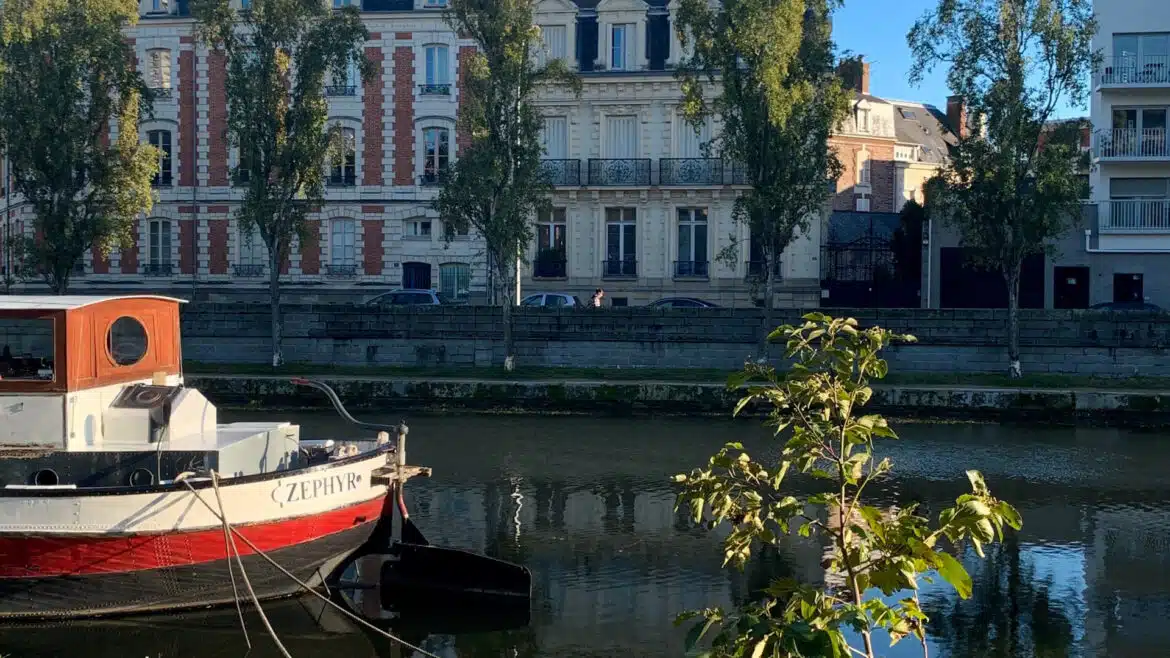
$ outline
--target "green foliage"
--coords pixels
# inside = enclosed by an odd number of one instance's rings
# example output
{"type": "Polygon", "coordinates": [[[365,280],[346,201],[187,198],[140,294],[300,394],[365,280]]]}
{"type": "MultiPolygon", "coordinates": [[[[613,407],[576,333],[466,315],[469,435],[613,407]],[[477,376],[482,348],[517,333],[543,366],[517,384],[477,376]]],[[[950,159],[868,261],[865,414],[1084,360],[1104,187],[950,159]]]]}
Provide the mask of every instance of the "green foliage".
{"type": "Polygon", "coordinates": [[[199,34],[209,47],[226,57],[226,88],[228,101],[227,134],[229,142],[239,149],[240,165],[234,173],[236,180],[247,179],[242,202],[236,215],[244,231],[256,227],[268,250],[273,320],[273,348],[274,366],[280,362],[279,272],[292,247],[294,237],[305,239],[306,217],[324,202],[325,168],[330,157],[341,156],[348,145],[341,143],[341,126],[328,124],[328,103],[324,94],[326,74],[341,74],[353,63],[364,81],[371,81],[378,71],[376,65],[365,57],[364,46],[369,36],[355,5],[333,10],[326,3],[295,0],[253,0],[248,11],[237,11],[230,0],[191,0],[192,12],[199,22],[199,34]]]}
{"type": "MultiPolygon", "coordinates": [[[[736,200],[735,219],[746,224],[766,259],[767,283],[771,297],[772,265],[799,233],[806,231],[812,219],[819,218],[829,193],[828,183],[837,179],[843,168],[828,144],[830,133],[847,114],[848,96],[835,72],[830,20],[838,0],[729,0],[713,4],[703,0],[681,0],[676,29],[688,55],[677,70],[684,89],[683,112],[697,126],[706,116],[719,115],[723,125],[717,141],[708,148],[741,166],[752,189],[736,200]]],[[[720,260],[731,262],[741,259],[735,239],[720,254],[720,260]]]]}
{"type": "Polygon", "coordinates": [[[1090,72],[1100,58],[1090,45],[1097,28],[1090,0],[938,0],[938,7],[921,18],[907,36],[915,61],[913,79],[919,79],[939,63],[948,63],[948,84],[969,106],[970,137],[961,140],[948,165],[927,187],[928,214],[955,227],[976,263],[1002,272],[1009,289],[1009,357],[1013,364],[1012,374],[1018,377],[1018,293],[1021,264],[1026,256],[1054,251],[1054,241],[1080,222],[1083,184],[1077,175],[1085,164],[1080,149],[1080,122],[1052,123],[1056,109],[1065,102],[1084,107],[1090,72]]]}
{"type": "Polygon", "coordinates": [[[912,506],[884,511],[864,502],[865,487],[891,473],[891,460],[877,458],[874,447],[877,440],[898,438],[882,416],[860,413],[873,394],[868,382],[888,374],[880,351],[895,342],[913,342],[915,338],[876,327],[860,329],[856,321],[811,313],[800,326],[782,326],[769,339],[784,343],[787,357],[795,362],[784,376],[769,366],[751,364],[729,380],[729,388],[751,384],[735,409],[736,415],[751,404],[769,407],[768,425],[787,436],[777,464],[756,462],[739,443],[728,444],[712,457],[706,467],[674,477],[682,487],[677,506],[690,509],[693,521],[705,527],[731,526],[724,543],[724,563],[742,567],[759,544],[779,546],[798,535],[823,541],[834,551],[822,566],[844,584],[820,588],[789,580],[773,581],[762,599],[730,612],[712,608],[683,614],[679,621],[698,619],[687,638],[689,650],[712,634],[709,656],[848,656],[851,652],[873,658],[872,629],[886,629],[894,642],[912,634],[925,644],[926,617],[918,605],[918,581],[934,571],[965,598],[971,595],[971,580],[960,562],[942,548],[944,539],[952,545],[969,542],[981,556],[984,544],[1001,539],[1005,526],[1018,529],[1022,521],[1013,506],[992,496],[978,471],[966,471],[972,492],[959,497],[954,508],[941,511],[934,526],[912,506]],[[789,483],[795,472],[820,482],[814,495],[800,496],[789,483]],[[876,587],[883,595],[908,594],[892,605],[864,595],[876,587]],[[864,649],[848,646],[846,631],[861,633],[864,649]]]}
{"type": "Polygon", "coordinates": [[[0,16],[0,147],[7,152],[14,181],[13,192],[22,196],[35,212],[34,229],[37,236],[21,245],[26,270],[44,279],[55,293],[65,293],[75,264],[93,247],[106,254],[116,245],[130,245],[137,217],[152,207],[151,179],[158,172],[160,152],[138,141],[139,109],[150,109],[149,93],[133,65],[134,49],[124,41],[123,30],[137,22],[137,5],[113,0],[6,0],[0,16]],[[108,139],[111,122],[117,127],[117,139],[108,139]]]}
{"type": "Polygon", "coordinates": [[[511,356],[510,307],[514,302],[517,263],[526,259],[533,237],[532,222],[537,211],[547,206],[552,187],[540,160],[544,154],[539,139],[542,119],[531,102],[534,93],[546,85],[566,85],[577,91],[580,82],[559,59],[540,67],[531,55],[540,43],[539,29],[533,23],[536,0],[451,0],[446,18],[453,31],[476,42],[478,49],[469,59],[460,58],[462,81],[459,128],[468,141],[446,177],[434,206],[445,221],[459,231],[473,229],[482,236],[497,271],[505,308],[505,351],[511,356]]]}

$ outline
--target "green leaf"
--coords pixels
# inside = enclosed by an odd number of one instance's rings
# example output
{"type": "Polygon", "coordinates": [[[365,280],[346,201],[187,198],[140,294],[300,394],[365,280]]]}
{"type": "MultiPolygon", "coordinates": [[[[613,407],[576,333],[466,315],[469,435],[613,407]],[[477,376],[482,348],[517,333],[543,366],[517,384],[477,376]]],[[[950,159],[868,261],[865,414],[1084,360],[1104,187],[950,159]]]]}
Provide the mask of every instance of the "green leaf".
{"type": "Polygon", "coordinates": [[[763,656],[770,638],[766,637],[758,642],[756,644],[752,651],[751,658],[760,658],[763,656]]]}
{"type": "Polygon", "coordinates": [[[710,629],[716,622],[716,618],[710,617],[705,622],[694,624],[688,633],[685,640],[685,651],[690,652],[694,650],[698,644],[710,629]]]}
{"type": "Polygon", "coordinates": [[[937,552],[938,564],[936,568],[940,576],[953,587],[962,599],[966,599],[970,597],[973,587],[971,578],[961,563],[948,553],[944,552],[937,552]]]}
{"type": "Polygon", "coordinates": [[[978,495],[986,494],[988,490],[981,473],[977,470],[967,470],[966,475],[972,487],[973,492],[978,495]]]}
{"type": "Polygon", "coordinates": [[[1009,526],[1016,530],[1020,530],[1022,526],[1022,519],[1018,511],[1011,505],[1004,501],[1000,501],[996,506],[996,511],[1004,520],[1009,526]]]}

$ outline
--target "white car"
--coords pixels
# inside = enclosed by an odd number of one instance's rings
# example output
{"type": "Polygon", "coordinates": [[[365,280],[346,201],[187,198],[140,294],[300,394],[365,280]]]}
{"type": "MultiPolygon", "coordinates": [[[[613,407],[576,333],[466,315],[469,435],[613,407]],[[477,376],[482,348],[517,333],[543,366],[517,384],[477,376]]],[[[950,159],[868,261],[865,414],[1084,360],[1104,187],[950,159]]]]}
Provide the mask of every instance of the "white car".
{"type": "Polygon", "coordinates": [[[521,306],[536,307],[582,307],[583,305],[577,296],[565,293],[535,293],[527,296],[522,299],[520,303],[521,306]]]}

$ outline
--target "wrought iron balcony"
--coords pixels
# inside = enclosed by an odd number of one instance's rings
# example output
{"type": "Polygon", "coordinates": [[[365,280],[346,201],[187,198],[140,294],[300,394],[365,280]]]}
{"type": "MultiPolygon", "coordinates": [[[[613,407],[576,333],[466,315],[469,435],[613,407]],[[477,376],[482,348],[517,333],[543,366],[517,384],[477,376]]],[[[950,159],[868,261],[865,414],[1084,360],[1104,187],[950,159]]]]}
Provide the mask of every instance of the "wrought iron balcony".
{"type": "Polygon", "coordinates": [[[607,259],[602,262],[602,278],[637,278],[637,261],[633,259],[607,259]]]}
{"type": "Polygon", "coordinates": [[[165,262],[157,262],[153,263],[147,263],[142,266],[143,275],[150,277],[168,277],[173,275],[173,268],[171,263],[165,262]]]}
{"type": "Polygon", "coordinates": [[[561,187],[575,187],[581,185],[580,159],[542,159],[542,169],[551,185],[561,187]]]}
{"type": "Polygon", "coordinates": [[[355,278],[358,274],[359,268],[358,264],[351,263],[347,264],[327,264],[323,266],[323,272],[326,277],[331,278],[355,278]]]}
{"type": "Polygon", "coordinates": [[[347,173],[343,175],[330,175],[327,180],[327,187],[351,187],[356,186],[356,174],[347,173]]]}
{"type": "Polygon", "coordinates": [[[1147,128],[1140,130],[1119,129],[1108,131],[1099,131],[1096,135],[1095,154],[1098,158],[1116,160],[1170,160],[1170,142],[1165,128],[1147,128]]]}
{"type": "Polygon", "coordinates": [[[710,263],[707,261],[674,261],[674,278],[686,278],[705,279],[709,278],[709,273],[710,263]]]}
{"type": "MultiPolygon", "coordinates": [[[[759,260],[746,261],[746,279],[753,279],[762,280],[766,278],[767,267],[765,261],[759,260]]],[[[774,279],[779,279],[781,275],[781,262],[777,259],[772,262],[773,275],[774,279]]]]}
{"type": "Polygon", "coordinates": [[[566,278],[567,274],[567,259],[563,253],[559,252],[554,252],[540,255],[533,261],[533,278],[553,278],[555,279],[566,278]]]}
{"type": "MultiPolygon", "coordinates": [[[[736,185],[751,185],[746,167],[740,163],[732,162],[728,162],[725,166],[727,180],[729,184],[736,185]]],[[[836,180],[832,181],[832,189],[835,190],[836,180]]]]}
{"type": "Polygon", "coordinates": [[[1108,58],[1103,63],[1098,80],[1101,85],[1118,86],[1170,86],[1170,56],[1164,55],[1145,55],[1141,56],[1128,56],[1108,58]]]}
{"type": "Polygon", "coordinates": [[[449,83],[442,83],[440,84],[420,84],[418,87],[419,95],[426,96],[450,96],[451,86],[449,83]]]}
{"type": "Polygon", "coordinates": [[[243,278],[256,278],[265,276],[266,267],[262,264],[235,264],[233,268],[235,276],[243,278]]]}
{"type": "Polygon", "coordinates": [[[588,159],[588,172],[589,186],[649,186],[651,182],[651,160],[647,158],[628,158],[624,159],[588,159]]]}
{"type": "Polygon", "coordinates": [[[356,96],[356,85],[331,85],[325,87],[325,95],[331,97],[349,97],[356,96]]]}
{"type": "Polygon", "coordinates": [[[157,99],[168,99],[172,98],[172,88],[168,87],[151,87],[149,90],[152,96],[157,99]]]}
{"type": "Polygon", "coordinates": [[[1114,200],[1104,203],[1100,214],[1098,227],[1101,233],[1170,233],[1170,199],[1134,199],[1130,200],[1114,200]]]}
{"type": "Polygon", "coordinates": [[[719,158],[662,158],[659,162],[659,181],[661,186],[707,186],[722,185],[726,184],[724,162],[719,158]]]}

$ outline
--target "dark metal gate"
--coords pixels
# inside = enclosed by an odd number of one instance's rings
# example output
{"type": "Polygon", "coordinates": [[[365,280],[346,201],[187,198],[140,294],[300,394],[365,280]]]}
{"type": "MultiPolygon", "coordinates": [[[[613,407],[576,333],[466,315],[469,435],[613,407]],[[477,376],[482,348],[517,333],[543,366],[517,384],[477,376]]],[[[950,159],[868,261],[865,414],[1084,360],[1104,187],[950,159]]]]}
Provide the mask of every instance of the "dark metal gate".
{"type": "Polygon", "coordinates": [[[920,306],[922,250],[921,224],[915,221],[903,221],[900,215],[891,213],[835,212],[828,222],[822,245],[822,307],[915,308],[920,306]]]}

